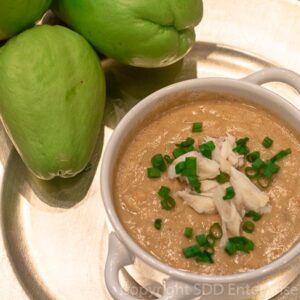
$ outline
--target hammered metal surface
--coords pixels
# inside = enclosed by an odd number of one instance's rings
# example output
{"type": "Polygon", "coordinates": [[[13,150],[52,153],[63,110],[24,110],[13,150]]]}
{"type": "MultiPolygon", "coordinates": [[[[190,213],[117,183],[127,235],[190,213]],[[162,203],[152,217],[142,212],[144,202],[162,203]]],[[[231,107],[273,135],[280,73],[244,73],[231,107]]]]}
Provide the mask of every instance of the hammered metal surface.
{"type": "MultiPolygon", "coordinates": [[[[219,76],[238,78],[265,67],[273,65],[282,65],[300,73],[300,61],[297,55],[300,49],[300,26],[297,27],[300,17],[300,4],[296,1],[262,0],[204,0],[205,8],[204,20],[197,30],[197,39],[204,42],[198,42],[185,60],[167,68],[156,70],[146,70],[123,66],[111,60],[103,61],[108,83],[108,98],[104,125],[92,162],[92,169],[73,179],[43,182],[34,178],[26,169],[1,127],[0,132],[0,178],[2,187],[0,209],[0,218],[2,229],[0,237],[0,299],[6,300],[25,299],[102,299],[110,299],[105,287],[103,275],[107,246],[108,231],[105,220],[105,215],[100,196],[99,174],[100,168],[99,162],[102,150],[117,123],[132,106],[152,92],[171,83],[196,77],[219,76]]],[[[282,84],[271,84],[270,87],[296,104],[299,98],[293,89],[282,84]]],[[[275,300],[291,300],[300,299],[299,286],[299,279],[287,291],[278,296],[275,300]]],[[[125,289],[137,284],[125,270],[122,275],[122,282],[125,289]]],[[[135,279],[140,282],[139,274],[132,274],[135,279]]]]}

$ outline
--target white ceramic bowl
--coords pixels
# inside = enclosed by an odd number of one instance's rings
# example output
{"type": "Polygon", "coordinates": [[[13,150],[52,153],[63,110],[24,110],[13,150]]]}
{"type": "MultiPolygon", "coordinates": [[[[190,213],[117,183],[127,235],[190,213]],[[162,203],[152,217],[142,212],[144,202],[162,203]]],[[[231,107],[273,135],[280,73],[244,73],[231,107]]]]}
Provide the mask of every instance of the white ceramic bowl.
{"type": "Polygon", "coordinates": [[[137,264],[144,277],[152,277],[151,280],[160,282],[164,281],[164,289],[159,299],[170,299],[174,300],[195,298],[228,300],[239,299],[269,299],[286,287],[300,272],[300,242],[288,252],[277,260],[256,270],[237,274],[222,276],[216,276],[200,275],[176,269],[161,262],[141,248],[128,234],[120,222],[114,207],[112,185],[114,178],[114,170],[122,143],[129,133],[136,128],[142,120],[146,118],[149,113],[157,108],[168,97],[186,91],[198,92],[208,91],[225,93],[245,98],[249,103],[261,105],[285,120],[296,132],[300,134],[300,111],[283,98],[260,85],[269,82],[278,81],[286,83],[292,86],[300,93],[300,75],[284,69],[271,68],[260,71],[240,80],[220,78],[195,79],[177,83],[162,89],[152,94],[137,104],[121,121],[114,132],[106,149],[103,159],[101,175],[101,191],[107,215],[114,231],[110,234],[108,255],[105,272],[105,277],[107,288],[114,299],[131,300],[138,299],[133,296],[128,295],[121,287],[118,274],[120,269],[127,265],[137,264]]]}

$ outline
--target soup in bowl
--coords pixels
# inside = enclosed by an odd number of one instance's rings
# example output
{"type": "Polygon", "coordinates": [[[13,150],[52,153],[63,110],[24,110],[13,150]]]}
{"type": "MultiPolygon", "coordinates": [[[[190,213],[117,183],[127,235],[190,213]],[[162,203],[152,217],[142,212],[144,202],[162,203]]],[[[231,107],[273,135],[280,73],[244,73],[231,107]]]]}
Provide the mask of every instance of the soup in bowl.
{"type": "MultiPolygon", "coordinates": [[[[106,273],[106,280],[109,290],[116,298],[125,296],[118,282],[117,271],[123,265],[131,264],[133,255],[151,267],[169,276],[167,286],[175,282],[187,287],[183,294],[178,292],[178,287],[172,289],[172,299],[189,299],[204,292],[195,283],[221,284],[225,287],[221,295],[212,295],[217,299],[248,299],[250,294],[229,296],[228,285],[233,283],[240,286],[250,285],[256,296],[264,292],[264,280],[279,287],[274,278],[285,273],[285,280],[281,279],[280,289],[284,288],[298,273],[300,209],[300,190],[297,173],[300,166],[299,154],[300,150],[299,134],[300,130],[299,112],[284,99],[254,83],[277,80],[288,82],[299,88],[298,75],[282,69],[270,69],[253,75],[243,80],[235,80],[215,78],[192,80],[168,87],[148,97],[131,110],[117,128],[104,155],[101,178],[102,194],[109,218],[115,230],[111,237],[111,242],[106,273]]],[[[274,291],[264,297],[273,296],[274,291]]]]}

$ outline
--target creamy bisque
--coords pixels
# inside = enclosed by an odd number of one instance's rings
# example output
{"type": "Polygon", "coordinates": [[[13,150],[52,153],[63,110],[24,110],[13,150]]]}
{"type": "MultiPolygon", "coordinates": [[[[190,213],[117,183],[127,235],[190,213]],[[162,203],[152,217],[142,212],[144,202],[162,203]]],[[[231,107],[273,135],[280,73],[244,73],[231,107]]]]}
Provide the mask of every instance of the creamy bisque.
{"type": "Polygon", "coordinates": [[[233,99],[229,96],[208,94],[195,101],[189,102],[183,99],[184,105],[177,105],[171,109],[158,111],[152,119],[147,121],[135,131],[131,138],[125,145],[115,171],[114,198],[116,210],[122,223],[132,238],[143,248],[161,261],[179,269],[205,274],[229,274],[258,268],[269,263],[278,258],[287,251],[299,240],[300,232],[300,181],[299,176],[300,162],[299,158],[300,146],[298,138],[281,120],[259,107],[253,107],[239,99],[233,99]],[[195,244],[195,240],[186,238],[183,234],[185,227],[192,227],[195,234],[207,233],[212,224],[221,220],[218,214],[209,215],[197,213],[175,194],[183,188],[183,183],[177,180],[170,180],[165,171],[159,179],[151,179],[147,177],[147,169],[151,164],[151,157],[158,153],[171,155],[176,143],[180,143],[188,137],[192,137],[197,145],[203,143],[206,136],[216,137],[225,136],[227,132],[238,138],[249,136],[248,145],[251,151],[259,150],[263,159],[270,158],[282,149],[291,148],[292,154],[277,163],[281,168],[266,192],[269,196],[272,209],[270,213],[264,214],[261,220],[255,223],[256,227],[254,233],[248,234],[241,230],[241,234],[252,240],[256,248],[249,254],[238,252],[231,257],[216,243],[213,264],[202,263],[183,257],[182,248],[195,244]],[[173,210],[167,211],[161,208],[160,199],[157,193],[162,185],[168,186],[171,190],[171,194],[176,200],[176,205],[173,210]],[[271,137],[275,142],[270,149],[265,149],[261,143],[265,136],[271,137]],[[193,134],[191,129],[194,122],[203,122],[203,132],[193,134]],[[164,221],[162,227],[159,231],[154,228],[153,223],[156,218],[160,218],[164,221]]]}

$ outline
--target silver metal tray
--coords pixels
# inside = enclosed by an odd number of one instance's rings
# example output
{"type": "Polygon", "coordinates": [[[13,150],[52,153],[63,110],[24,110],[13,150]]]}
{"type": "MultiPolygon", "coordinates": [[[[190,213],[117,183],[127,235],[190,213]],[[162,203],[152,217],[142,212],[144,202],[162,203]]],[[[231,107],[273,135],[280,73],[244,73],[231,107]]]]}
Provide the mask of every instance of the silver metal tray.
{"type": "MultiPolygon", "coordinates": [[[[101,154],[113,130],[119,121],[133,105],[152,92],[162,87],[175,82],[196,77],[219,76],[239,78],[259,69],[274,65],[281,65],[300,72],[300,60],[298,54],[300,50],[300,4],[295,0],[248,0],[204,0],[205,8],[204,20],[197,30],[197,43],[185,60],[166,68],[153,70],[140,69],[121,65],[112,60],[102,60],[107,77],[108,93],[104,125],[92,161],[92,169],[74,178],[66,180],[56,179],[50,182],[43,182],[33,177],[27,170],[8,139],[2,127],[0,127],[0,177],[1,181],[0,218],[1,229],[0,236],[0,299],[8,300],[31,299],[74,299],[111,299],[106,290],[103,276],[107,245],[108,230],[103,206],[101,201],[99,177],[101,154]]],[[[293,89],[282,84],[273,84],[268,86],[299,106],[299,97],[293,89]]],[[[284,292],[274,299],[278,300],[289,300],[300,299],[300,278],[284,292]]],[[[129,274],[124,270],[121,275],[123,284],[125,289],[140,282],[139,274],[129,274]]],[[[149,294],[147,299],[153,298],[149,294]]]]}

